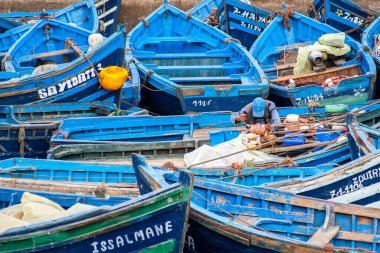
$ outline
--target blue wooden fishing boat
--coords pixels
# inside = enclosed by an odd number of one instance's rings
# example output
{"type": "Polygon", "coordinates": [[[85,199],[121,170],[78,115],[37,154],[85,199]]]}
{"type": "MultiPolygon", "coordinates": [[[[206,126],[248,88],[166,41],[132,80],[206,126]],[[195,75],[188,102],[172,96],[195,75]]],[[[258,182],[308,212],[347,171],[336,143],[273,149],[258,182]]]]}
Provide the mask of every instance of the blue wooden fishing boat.
{"type": "Polygon", "coordinates": [[[62,103],[39,105],[41,104],[22,105],[0,106],[0,123],[16,124],[21,123],[47,123],[61,121],[68,118],[70,118],[104,116],[115,115],[128,115],[130,116],[145,115],[149,113],[145,110],[137,108],[131,108],[127,110],[119,110],[115,104],[99,101],[92,101],[90,102],[62,103]]]}
{"type": "Polygon", "coordinates": [[[178,114],[228,110],[237,111],[257,97],[266,97],[269,89],[268,80],[258,64],[240,44],[236,42],[229,36],[219,30],[191,17],[184,12],[168,4],[164,4],[137,25],[128,35],[127,47],[135,50],[126,52],[134,55],[138,61],[137,67],[143,80],[144,91],[151,110],[162,115],[171,114],[178,114]]]}
{"type": "MultiPolygon", "coordinates": [[[[125,143],[121,143],[109,127],[109,119],[104,118],[106,129],[100,130],[103,124],[98,120],[104,120],[98,118],[96,123],[90,119],[82,119],[78,122],[74,120],[66,121],[61,128],[62,132],[53,137],[52,142],[53,146],[61,145],[50,150],[48,155],[50,159],[71,160],[118,160],[128,161],[130,155],[134,152],[149,156],[152,159],[174,159],[177,167],[183,167],[183,155],[195,150],[205,144],[210,145],[211,136],[209,131],[227,127],[233,131],[230,134],[235,130],[229,122],[229,113],[207,113],[191,116],[163,117],[149,117],[154,121],[148,120],[139,120],[142,118],[134,118],[127,120],[120,119],[120,124],[115,131],[120,131],[126,126],[147,128],[151,126],[146,122],[150,122],[158,127],[164,128],[168,122],[173,123],[175,119],[188,120],[189,124],[187,129],[192,129],[186,135],[181,137],[177,136],[177,140],[169,140],[169,136],[162,131],[164,137],[158,142],[141,142],[141,136],[131,132],[129,141],[125,143]],[[100,126],[97,134],[95,132],[94,125],[100,126]],[[104,132],[111,133],[105,137],[104,132]],[[90,137],[87,132],[93,132],[90,137]],[[217,122],[214,126],[213,127],[213,122],[217,122]],[[193,139],[188,137],[193,135],[193,139]],[[82,127],[78,128],[79,123],[82,127]]],[[[282,121],[288,114],[295,113],[305,118],[313,117],[319,122],[323,122],[323,120],[329,120],[333,116],[341,115],[352,110],[366,106],[358,116],[358,121],[368,125],[375,125],[378,121],[378,115],[380,112],[380,104],[364,104],[366,105],[349,106],[343,111],[336,111],[320,107],[306,108],[301,107],[295,108],[289,107],[277,108],[282,121]]],[[[337,143],[331,144],[318,151],[316,150],[308,154],[292,158],[294,163],[304,167],[313,166],[326,163],[339,165],[348,162],[351,158],[347,141],[342,140],[337,143]]],[[[156,132],[154,133],[149,130],[144,130],[151,133],[146,133],[146,141],[153,137],[157,138],[162,133],[156,132]]],[[[273,167],[277,166],[278,161],[263,163],[264,167],[273,162],[273,167]]],[[[256,162],[247,168],[259,167],[259,163],[256,162]]],[[[178,128],[170,133],[173,135],[180,130],[178,128]]],[[[322,137],[322,133],[317,136],[322,137]]],[[[112,126],[116,125],[113,121],[112,126]]]]}
{"type": "MultiPolygon", "coordinates": [[[[54,19],[61,22],[70,23],[76,26],[90,31],[94,33],[98,32],[99,26],[99,21],[97,11],[94,4],[91,0],[90,1],[82,1],[70,6],[56,12],[50,13],[50,15],[55,15],[54,19]]],[[[30,24],[23,24],[25,25],[18,26],[5,32],[0,35],[0,52],[7,52],[17,40],[29,30],[34,25],[30,24]]]]}
{"type": "MultiPolygon", "coordinates": [[[[40,15],[40,13],[32,13],[30,18],[38,20],[40,17],[48,17],[53,18],[58,21],[68,23],[84,29],[89,30],[93,33],[97,33],[99,30],[99,23],[101,23],[99,20],[100,14],[98,14],[97,9],[94,4],[92,0],[85,0],[69,6],[61,10],[45,12],[40,15]],[[35,14],[37,16],[32,16],[35,14]]],[[[31,28],[34,26],[31,24],[25,24],[19,23],[23,25],[21,25],[5,32],[0,35],[0,58],[2,59],[7,51],[11,48],[13,44],[31,28]]],[[[10,14],[0,14],[0,18],[3,15],[7,16],[10,14]]],[[[101,0],[102,4],[104,2],[108,3],[111,1],[105,1],[101,0]]],[[[2,70],[4,70],[4,66],[1,66],[2,70]]],[[[113,1],[120,1],[118,0],[110,0],[113,1]]],[[[103,5],[102,12],[103,12],[104,7],[103,5]]],[[[113,32],[115,29],[113,27],[113,32]]]]}
{"type": "MultiPolygon", "coordinates": [[[[90,196],[80,196],[72,194],[61,194],[48,192],[28,191],[34,194],[44,197],[55,202],[63,207],[68,208],[77,203],[94,205],[94,208],[62,217],[19,227],[10,228],[0,234],[1,252],[19,251],[28,252],[99,252],[106,249],[115,252],[178,252],[182,251],[189,212],[189,201],[192,190],[192,176],[182,173],[179,183],[155,191],[130,200],[126,197],[111,197],[107,199],[101,199],[90,196]]],[[[2,207],[12,206],[19,203],[24,190],[8,188],[0,188],[0,201],[2,207]]]]}
{"type": "Polygon", "coordinates": [[[258,7],[250,3],[246,3],[238,0],[225,0],[220,3],[218,8],[219,28],[234,38],[239,40],[243,46],[244,46],[249,50],[254,42],[260,35],[266,27],[275,17],[275,13],[266,10],[258,7]]]}
{"type": "MultiPolygon", "coordinates": [[[[173,162],[179,168],[184,167],[183,155],[193,151],[203,145],[210,145],[210,138],[206,136],[203,138],[177,141],[143,142],[120,143],[98,144],[66,144],[51,148],[48,152],[48,159],[79,161],[100,161],[129,162],[131,153],[137,153],[142,154],[157,162],[166,160],[173,162]]],[[[326,163],[333,166],[348,163],[351,159],[350,151],[346,140],[341,142],[329,145],[322,149],[299,157],[294,157],[288,165],[278,161],[257,162],[249,163],[244,166],[248,171],[252,168],[272,167],[295,166],[307,167],[312,166],[318,166],[326,163]]],[[[215,168],[209,169],[203,169],[200,171],[219,171],[222,175],[226,170],[226,168],[215,168]]],[[[235,172],[231,169],[226,173],[229,175],[235,172]]],[[[298,167],[297,169],[302,174],[302,168],[298,167]]],[[[242,170],[240,174],[246,174],[242,170]]],[[[164,164],[163,161],[160,165],[164,164]]]]}
{"type": "MultiPolygon", "coordinates": [[[[224,1],[222,0],[203,0],[198,4],[187,11],[194,17],[199,19],[204,22],[204,20],[205,22],[210,14],[211,14],[212,8],[218,8],[218,6],[224,1]]],[[[240,1],[248,4],[250,3],[249,0],[240,0],[240,1]]]]}
{"type": "MultiPolygon", "coordinates": [[[[81,23],[88,20],[81,21],[77,19],[82,15],[82,17],[86,17],[86,13],[81,14],[79,10],[75,10],[77,17],[72,18],[67,16],[65,20],[60,18],[60,16],[69,10],[74,10],[79,6],[85,4],[89,5],[93,2],[96,9],[95,13],[97,17],[96,18],[97,27],[94,27],[94,33],[98,30],[105,36],[109,36],[115,32],[117,25],[117,21],[119,16],[121,5],[121,0],[86,0],[77,3],[73,5],[67,7],[61,10],[52,10],[37,12],[22,12],[0,13],[0,17],[9,21],[16,25],[15,22],[20,25],[23,25],[22,21],[35,20],[48,16],[54,17],[56,20],[64,22],[73,23],[74,20],[78,26],[77,22],[81,23]]],[[[79,26],[83,28],[90,29],[80,25],[79,26]]]]}
{"type": "MultiPolygon", "coordinates": [[[[374,93],[375,73],[375,65],[372,58],[369,53],[364,51],[361,45],[349,36],[345,36],[345,44],[350,47],[350,51],[341,58],[334,58],[333,62],[321,60],[321,66],[312,67],[311,71],[305,68],[300,73],[294,74],[294,66],[300,71],[302,63],[297,65],[298,52],[303,48],[309,46],[303,50],[315,50],[310,47],[324,34],[338,33],[338,30],[309,18],[298,13],[294,13],[289,18],[289,28],[285,27],[283,17],[276,17],[261,35],[260,39],[255,41],[250,51],[253,57],[257,59],[264,71],[268,76],[270,80],[271,90],[270,98],[281,106],[292,104],[297,107],[300,106],[306,106],[310,103],[316,103],[323,105],[341,103],[352,105],[359,104],[371,99],[374,93]],[[336,82],[332,83],[333,77],[336,82]]],[[[306,63],[314,66],[316,62],[305,59],[306,63]]]]}
{"type": "Polygon", "coordinates": [[[0,113],[1,117],[0,124],[0,137],[1,141],[0,148],[0,159],[15,157],[46,158],[46,153],[49,148],[49,141],[54,132],[56,132],[59,125],[63,119],[73,117],[91,117],[118,114],[124,114],[139,115],[141,112],[135,110],[119,111],[115,105],[107,103],[91,102],[79,102],[75,104],[64,104],[12,106],[0,106],[0,113]]]}
{"type": "Polygon", "coordinates": [[[199,138],[186,140],[172,141],[146,142],[115,143],[103,144],[67,144],[54,147],[48,150],[47,159],[78,161],[104,161],[125,162],[130,161],[130,157],[132,153],[136,153],[143,154],[154,159],[164,158],[168,160],[175,159],[182,159],[184,154],[191,152],[203,145],[210,145],[210,138],[207,136],[199,138]]]}
{"type": "Polygon", "coordinates": [[[126,81],[118,90],[110,91],[99,87],[99,72],[109,66],[124,66],[124,58],[125,26],[120,26],[119,31],[106,39],[90,51],[88,39],[92,32],[53,20],[41,20],[17,41],[8,52],[6,57],[5,66],[8,71],[3,73],[12,73],[14,77],[6,81],[0,82],[0,104],[5,104],[48,103],[101,100],[114,103],[120,106],[129,107],[137,105],[140,97],[139,92],[139,76],[133,62],[129,62],[131,79],[126,81]],[[47,65],[50,69],[44,66],[47,65]]]}
{"type": "MultiPolygon", "coordinates": [[[[124,161],[121,163],[107,163],[101,164],[96,161],[83,163],[79,162],[71,162],[54,160],[43,160],[20,158],[14,158],[0,161],[0,165],[2,169],[0,172],[0,184],[4,187],[8,187],[69,193],[92,194],[96,195],[101,194],[99,186],[104,183],[105,194],[112,196],[120,196],[125,195],[132,196],[136,196],[137,185],[134,171],[129,162],[124,161]]],[[[215,170],[195,169],[191,169],[192,173],[197,176],[238,184],[254,186],[272,182],[282,181],[287,179],[311,176],[332,169],[331,165],[325,165],[317,167],[296,167],[290,168],[286,167],[270,168],[246,169],[237,172],[231,169],[219,169],[215,170]]]]}
{"type": "MultiPolygon", "coordinates": [[[[370,52],[375,62],[377,71],[377,80],[380,80],[379,78],[380,74],[380,41],[379,43],[380,37],[379,38],[380,30],[380,17],[379,17],[369,25],[364,31],[362,35],[361,41],[363,46],[363,49],[370,52]]],[[[378,88],[376,87],[375,91],[375,95],[376,97],[380,97],[380,92],[378,88]]]]}
{"type": "MultiPolygon", "coordinates": [[[[185,249],[191,252],[231,252],[231,248],[235,252],[359,252],[363,251],[380,252],[376,238],[378,234],[377,229],[380,213],[379,209],[336,203],[323,200],[304,197],[280,191],[256,187],[247,187],[211,180],[196,178],[194,184],[191,206],[189,225],[186,237],[185,249]]],[[[172,172],[155,170],[146,163],[143,157],[137,155],[132,158],[140,191],[147,193],[177,181],[176,175],[172,172]]]]}
{"type": "Polygon", "coordinates": [[[64,161],[39,159],[17,158],[13,158],[0,161],[1,166],[0,177],[0,183],[2,187],[18,188],[28,190],[33,190],[66,193],[91,195],[100,196],[138,196],[139,194],[136,183],[135,173],[131,165],[119,164],[101,164],[97,162],[85,162],[87,163],[64,161]]]}
{"type": "Polygon", "coordinates": [[[358,192],[358,190],[366,188],[378,183],[380,181],[378,173],[380,157],[379,149],[376,151],[352,161],[344,165],[338,167],[326,173],[322,173],[305,179],[285,181],[278,183],[268,184],[267,187],[278,188],[290,191],[300,195],[313,197],[323,199],[334,199],[338,197],[342,198],[347,196],[349,194],[354,194],[358,192]]]}
{"type": "MultiPolygon", "coordinates": [[[[212,128],[233,127],[230,117],[230,113],[226,112],[219,112],[215,113],[204,113],[197,115],[163,116],[113,117],[97,117],[96,120],[91,118],[73,119],[68,119],[64,120],[57,132],[51,139],[52,146],[67,144],[92,144],[111,143],[118,144],[128,142],[136,143],[137,142],[147,142],[170,141],[191,139],[193,135],[197,132],[196,130],[207,133],[212,128]]],[[[201,138],[201,132],[197,137],[201,138]]]]}
{"type": "Polygon", "coordinates": [[[366,6],[354,1],[348,0],[344,1],[336,0],[314,0],[314,4],[310,7],[309,16],[317,20],[328,24],[341,31],[345,32],[358,41],[362,40],[360,39],[363,32],[368,26],[376,17],[380,16],[380,12],[378,12],[366,6]]]}

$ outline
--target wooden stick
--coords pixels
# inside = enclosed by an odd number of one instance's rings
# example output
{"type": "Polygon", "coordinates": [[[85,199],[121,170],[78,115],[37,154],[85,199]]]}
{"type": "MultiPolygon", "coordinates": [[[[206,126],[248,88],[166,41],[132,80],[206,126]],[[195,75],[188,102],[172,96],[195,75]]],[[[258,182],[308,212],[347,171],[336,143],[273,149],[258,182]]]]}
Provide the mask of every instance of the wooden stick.
{"type": "Polygon", "coordinates": [[[271,154],[278,153],[286,152],[291,151],[296,151],[301,149],[319,147],[326,146],[332,144],[332,141],[328,142],[319,142],[311,143],[300,145],[285,147],[273,148],[269,148],[261,149],[260,151],[271,154]]]}

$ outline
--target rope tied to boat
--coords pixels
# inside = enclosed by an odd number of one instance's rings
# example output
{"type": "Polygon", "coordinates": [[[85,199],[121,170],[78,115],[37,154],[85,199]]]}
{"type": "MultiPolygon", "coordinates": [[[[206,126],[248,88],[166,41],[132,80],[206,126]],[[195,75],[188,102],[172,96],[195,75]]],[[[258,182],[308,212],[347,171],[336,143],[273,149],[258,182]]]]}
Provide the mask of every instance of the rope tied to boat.
{"type": "Polygon", "coordinates": [[[363,51],[366,52],[367,52],[372,55],[373,53],[369,46],[368,45],[364,45],[366,46],[363,46],[363,51]]]}
{"type": "Polygon", "coordinates": [[[155,72],[151,69],[149,69],[145,75],[143,82],[140,84],[141,86],[150,91],[157,92],[162,92],[166,90],[169,90],[169,87],[165,89],[152,89],[149,87],[148,86],[148,81],[151,75],[153,75],[155,72]]]}
{"type": "MultiPolygon", "coordinates": [[[[87,56],[76,44],[72,39],[68,38],[65,43],[65,48],[72,48],[77,55],[79,56],[83,56],[84,58],[90,65],[94,70],[95,73],[99,80],[101,79],[97,70],[94,65],[87,56]]],[[[101,85],[99,85],[99,90],[101,87],[101,85]]]]}
{"type": "Polygon", "coordinates": [[[104,33],[106,30],[105,22],[103,20],[99,20],[99,30],[104,33]]]}
{"type": "Polygon", "coordinates": [[[280,11],[277,15],[283,18],[283,21],[284,27],[288,29],[289,31],[290,29],[290,17],[292,17],[294,13],[293,9],[290,5],[288,9],[284,11],[280,11]]]}
{"type": "Polygon", "coordinates": [[[68,139],[68,134],[63,131],[64,130],[59,130],[55,131],[52,133],[53,135],[57,134],[61,134],[64,138],[64,139],[68,139]]]}
{"type": "Polygon", "coordinates": [[[150,24],[146,18],[144,17],[140,17],[140,20],[144,23],[145,27],[149,27],[150,25],[150,24]]]}
{"type": "Polygon", "coordinates": [[[165,10],[167,16],[169,13],[169,11],[166,3],[164,0],[163,5],[165,7],[166,11],[165,10]]]}
{"type": "Polygon", "coordinates": [[[265,21],[264,21],[266,26],[267,25],[268,25],[269,22],[268,21],[272,22],[274,18],[275,17],[271,14],[273,13],[268,13],[270,14],[265,17],[265,21]]]}
{"type": "Polygon", "coordinates": [[[153,75],[155,72],[151,69],[149,69],[145,75],[143,82],[144,85],[147,85],[148,80],[152,74],[153,75]]]}
{"type": "Polygon", "coordinates": [[[310,4],[309,5],[309,13],[312,12],[313,12],[314,18],[315,20],[320,21],[321,17],[320,19],[320,16],[317,11],[313,3],[312,3],[310,4]]]}
{"type": "Polygon", "coordinates": [[[241,44],[240,40],[239,40],[235,38],[225,38],[224,41],[227,45],[229,42],[236,42],[240,44],[241,44]]]}
{"type": "Polygon", "coordinates": [[[375,17],[374,16],[370,16],[366,18],[364,22],[355,28],[345,31],[346,34],[350,34],[355,32],[359,30],[367,25],[372,23],[375,19],[375,17]]]}
{"type": "Polygon", "coordinates": [[[6,71],[5,64],[7,60],[10,60],[10,56],[6,55],[8,56],[4,56],[1,63],[1,71],[6,71]]]}
{"type": "Polygon", "coordinates": [[[178,171],[178,168],[174,165],[175,164],[171,162],[167,162],[165,163],[164,163],[162,167],[166,169],[167,170],[174,171],[178,171]]]}
{"type": "Polygon", "coordinates": [[[128,60],[126,64],[127,65],[132,62],[136,64],[137,64],[137,62],[135,58],[132,58],[128,60]]]}
{"type": "Polygon", "coordinates": [[[18,137],[18,142],[20,143],[19,154],[20,152],[20,156],[22,159],[25,155],[25,129],[22,125],[19,130],[18,137]]]}
{"type": "Polygon", "coordinates": [[[190,12],[187,12],[186,14],[186,18],[187,20],[191,19],[192,15],[190,12]]]}
{"type": "Polygon", "coordinates": [[[104,183],[102,183],[98,185],[94,191],[95,196],[98,198],[104,198],[102,199],[106,198],[108,186],[104,183]]]}

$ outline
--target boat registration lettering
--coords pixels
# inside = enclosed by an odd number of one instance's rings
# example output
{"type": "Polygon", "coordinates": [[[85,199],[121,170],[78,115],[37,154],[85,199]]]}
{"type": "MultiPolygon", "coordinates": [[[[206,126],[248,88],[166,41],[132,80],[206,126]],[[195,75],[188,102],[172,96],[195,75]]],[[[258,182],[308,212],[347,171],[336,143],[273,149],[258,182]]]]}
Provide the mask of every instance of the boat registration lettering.
{"type": "MultiPolygon", "coordinates": [[[[40,99],[44,99],[64,92],[90,80],[96,77],[97,77],[95,68],[91,67],[92,68],[87,69],[75,76],[65,80],[55,85],[49,86],[49,87],[38,90],[38,94],[40,99]]],[[[101,63],[98,63],[96,67],[98,71],[99,71],[103,69],[101,63]]]]}
{"type": "Polygon", "coordinates": [[[267,21],[265,16],[257,15],[256,14],[256,13],[251,12],[243,10],[239,8],[235,7],[233,7],[234,9],[232,13],[251,20],[261,23],[266,24],[268,25],[271,21],[269,18],[267,21]]]}
{"type": "Polygon", "coordinates": [[[191,103],[195,106],[198,107],[198,106],[205,107],[211,105],[212,100],[204,101],[206,100],[195,100],[191,103]]]}
{"type": "Polygon", "coordinates": [[[253,30],[261,32],[262,30],[259,26],[247,23],[246,23],[243,21],[241,21],[240,25],[244,27],[246,27],[253,30]]]}
{"type": "Polygon", "coordinates": [[[336,190],[334,190],[330,191],[330,198],[333,198],[341,196],[358,190],[362,188],[363,188],[363,182],[380,177],[380,168],[376,168],[368,171],[357,176],[353,178],[352,177],[351,183],[350,183],[345,186],[341,187],[336,190]]]}
{"type": "Polygon", "coordinates": [[[359,25],[363,24],[364,20],[361,18],[357,16],[353,15],[353,14],[338,8],[335,13],[337,15],[341,17],[342,18],[359,25]]]}
{"type": "Polygon", "coordinates": [[[296,98],[296,101],[295,102],[297,106],[301,105],[302,104],[307,104],[312,101],[316,102],[319,101],[323,100],[324,99],[324,95],[322,94],[317,95],[318,94],[314,95],[308,96],[304,98],[296,98]]]}
{"type": "Polygon", "coordinates": [[[172,221],[169,220],[164,223],[144,228],[137,231],[132,232],[122,235],[118,235],[112,238],[105,240],[99,241],[95,241],[91,243],[92,249],[92,253],[98,253],[110,251],[117,249],[124,248],[136,243],[140,243],[155,237],[159,237],[165,234],[167,234],[173,231],[172,221]]]}

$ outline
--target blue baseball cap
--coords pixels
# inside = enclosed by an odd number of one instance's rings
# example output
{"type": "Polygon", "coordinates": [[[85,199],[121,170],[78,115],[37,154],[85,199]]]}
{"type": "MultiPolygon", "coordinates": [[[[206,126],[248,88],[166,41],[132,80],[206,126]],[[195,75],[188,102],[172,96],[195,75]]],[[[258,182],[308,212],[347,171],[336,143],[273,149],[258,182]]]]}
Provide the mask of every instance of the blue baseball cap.
{"type": "Polygon", "coordinates": [[[252,104],[253,106],[253,117],[259,117],[257,118],[264,117],[265,106],[266,104],[264,99],[260,97],[258,97],[254,99],[252,104]]]}

